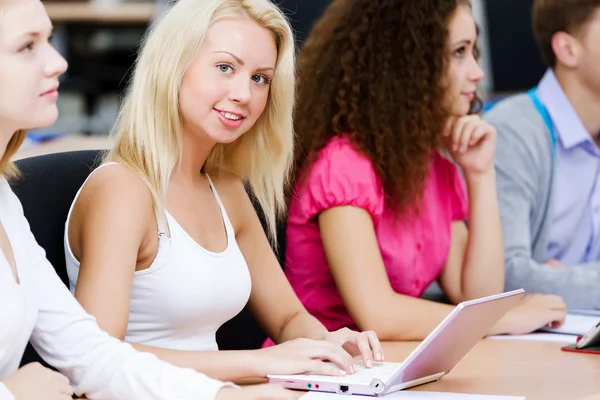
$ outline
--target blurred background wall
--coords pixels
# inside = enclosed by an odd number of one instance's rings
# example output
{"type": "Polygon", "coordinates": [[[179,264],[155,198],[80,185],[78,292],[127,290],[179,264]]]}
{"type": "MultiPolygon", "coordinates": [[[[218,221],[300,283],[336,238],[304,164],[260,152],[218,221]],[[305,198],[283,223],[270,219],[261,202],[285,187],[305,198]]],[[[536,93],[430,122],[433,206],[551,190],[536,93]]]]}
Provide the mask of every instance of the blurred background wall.
{"type": "MultiPolygon", "coordinates": [[[[41,135],[72,134],[106,135],[115,120],[121,96],[129,78],[139,42],[150,23],[162,12],[167,0],[152,1],[142,0],[46,0],[45,4],[56,27],[54,38],[56,46],[69,62],[70,67],[62,82],[60,104],[61,117],[54,126],[37,132],[41,135]]],[[[483,52],[481,63],[487,75],[480,88],[484,99],[492,100],[534,86],[545,71],[530,28],[530,17],[533,0],[473,0],[474,15],[481,28],[480,44],[483,52]]],[[[331,0],[276,0],[291,20],[299,46],[304,41],[313,23],[331,0]]]]}

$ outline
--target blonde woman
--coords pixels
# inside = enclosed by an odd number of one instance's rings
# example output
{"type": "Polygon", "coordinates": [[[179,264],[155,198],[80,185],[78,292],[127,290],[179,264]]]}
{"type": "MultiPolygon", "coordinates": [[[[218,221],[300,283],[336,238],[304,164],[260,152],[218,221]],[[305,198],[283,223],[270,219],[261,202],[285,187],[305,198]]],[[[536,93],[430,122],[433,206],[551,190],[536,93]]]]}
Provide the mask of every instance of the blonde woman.
{"type": "Polygon", "coordinates": [[[180,369],[160,361],[153,355],[139,352],[101,331],[93,318],[85,312],[60,280],[33,236],[18,199],[12,191],[7,180],[19,174],[9,160],[25,139],[25,130],[52,124],[57,118],[58,77],[66,70],[67,64],[49,43],[52,25],[40,0],[0,0],[0,121],[0,400],[70,400],[74,392],[89,399],[140,399],[149,400],[170,399],[177,400],[280,399],[296,399],[298,395],[278,387],[264,385],[237,390],[190,369],[180,369]],[[60,372],[53,371],[35,363],[18,368],[25,348],[29,340],[40,355],[60,372]]]}
{"type": "Polygon", "coordinates": [[[345,329],[331,333],[304,309],[284,276],[243,185],[248,181],[261,205],[273,237],[276,215],[284,210],[284,189],[293,149],[292,114],[294,95],[294,44],[291,29],[283,14],[269,0],[179,0],[150,31],[139,56],[131,85],[114,130],[115,143],[104,164],[91,175],[74,201],[65,232],[65,246],[70,282],[76,298],[110,334],[175,365],[193,368],[215,378],[231,380],[246,377],[263,377],[269,373],[301,373],[309,370],[336,376],[355,372],[351,356],[362,355],[366,365],[383,358],[377,336],[372,332],[359,333],[345,329]],[[279,346],[260,350],[227,352],[217,351],[216,330],[248,304],[253,314],[279,346]]]}

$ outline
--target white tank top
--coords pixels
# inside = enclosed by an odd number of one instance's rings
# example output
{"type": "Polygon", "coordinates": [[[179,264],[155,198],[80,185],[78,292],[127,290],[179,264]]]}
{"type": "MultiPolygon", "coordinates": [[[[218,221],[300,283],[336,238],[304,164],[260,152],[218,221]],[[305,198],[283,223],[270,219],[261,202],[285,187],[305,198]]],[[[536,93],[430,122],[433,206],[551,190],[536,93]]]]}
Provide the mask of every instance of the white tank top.
{"type": "MultiPolygon", "coordinates": [[[[235,240],[235,233],[222,203],[212,182],[208,176],[211,189],[220,208],[227,235],[227,248],[218,254],[207,250],[194,241],[169,213],[165,211],[170,230],[170,238],[159,220],[158,251],[154,260],[148,268],[134,273],[130,302],[129,320],[125,338],[127,342],[177,350],[200,351],[218,350],[216,332],[220,326],[238,314],[248,302],[251,289],[251,281],[247,264],[235,240]]],[[[67,270],[71,292],[75,290],[80,264],[71,251],[68,239],[68,227],[73,205],[67,219],[64,238],[67,270]]],[[[80,189],[72,203],[79,197],[80,189]]],[[[107,163],[98,168],[116,163],[107,163]]]]}

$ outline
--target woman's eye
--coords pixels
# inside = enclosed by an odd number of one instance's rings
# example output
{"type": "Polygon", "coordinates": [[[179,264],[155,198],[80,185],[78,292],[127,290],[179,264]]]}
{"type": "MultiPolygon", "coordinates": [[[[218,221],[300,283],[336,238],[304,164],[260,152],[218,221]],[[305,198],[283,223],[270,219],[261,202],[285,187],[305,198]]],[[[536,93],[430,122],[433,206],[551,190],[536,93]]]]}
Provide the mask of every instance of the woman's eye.
{"type": "Polygon", "coordinates": [[[255,82],[261,85],[269,84],[270,82],[269,78],[264,75],[254,75],[252,78],[254,82],[255,82]]]}
{"type": "Polygon", "coordinates": [[[462,57],[464,54],[466,49],[464,48],[466,47],[462,47],[456,50],[455,49],[454,55],[458,57],[462,57]]]}
{"type": "Polygon", "coordinates": [[[226,73],[228,73],[233,72],[233,68],[230,65],[226,64],[218,64],[217,66],[221,72],[226,73]]]}
{"type": "Polygon", "coordinates": [[[29,42],[21,48],[21,51],[25,52],[29,52],[33,50],[34,43],[32,42],[33,41],[29,42]]]}

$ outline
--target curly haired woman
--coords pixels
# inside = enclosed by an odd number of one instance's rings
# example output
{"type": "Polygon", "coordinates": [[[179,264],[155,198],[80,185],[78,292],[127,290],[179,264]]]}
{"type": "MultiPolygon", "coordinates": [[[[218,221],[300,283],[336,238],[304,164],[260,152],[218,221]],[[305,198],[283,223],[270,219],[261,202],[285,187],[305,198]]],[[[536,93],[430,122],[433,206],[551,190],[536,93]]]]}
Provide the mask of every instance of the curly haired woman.
{"type": "MultiPolygon", "coordinates": [[[[451,310],[451,306],[422,299],[423,292],[436,280],[451,303],[496,294],[504,290],[504,259],[493,163],[496,131],[476,114],[480,104],[475,88],[484,75],[477,62],[477,29],[468,0],[334,0],[316,25],[299,54],[298,104],[294,122],[299,142],[296,152],[296,185],[291,198],[287,234],[286,275],[307,309],[331,330],[345,327],[376,331],[381,340],[422,340],[451,310]]],[[[490,334],[530,332],[549,324],[560,325],[565,317],[565,304],[558,296],[529,295],[497,324],[490,334]]]]}

